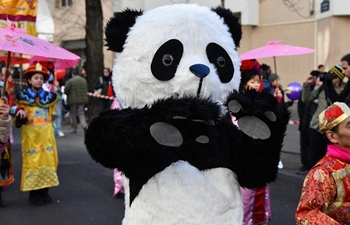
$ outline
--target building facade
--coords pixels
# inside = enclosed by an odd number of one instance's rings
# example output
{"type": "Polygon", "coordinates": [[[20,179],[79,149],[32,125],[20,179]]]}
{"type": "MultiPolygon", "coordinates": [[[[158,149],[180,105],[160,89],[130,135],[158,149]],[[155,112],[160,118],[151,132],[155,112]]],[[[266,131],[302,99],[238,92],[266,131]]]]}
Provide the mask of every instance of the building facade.
{"type": "MultiPolygon", "coordinates": [[[[350,0],[334,0],[330,1],[324,0],[285,1],[279,0],[101,0],[103,11],[103,23],[105,24],[115,11],[120,11],[126,8],[148,10],[165,4],[188,3],[194,3],[211,7],[222,6],[229,8],[239,16],[242,25],[243,33],[241,44],[238,50],[240,54],[252,49],[264,46],[269,40],[281,40],[281,44],[301,46],[316,49],[315,53],[303,55],[276,57],[276,63],[277,73],[280,77],[284,87],[293,82],[303,83],[312,69],[316,69],[318,64],[324,64],[327,70],[338,63],[341,57],[350,52],[350,0]]],[[[54,43],[60,45],[81,56],[84,62],[85,34],[85,0],[55,0],[54,5],[54,43]]],[[[115,53],[108,51],[104,48],[104,62],[106,67],[112,67],[115,56],[115,53]]],[[[270,65],[274,73],[274,63],[273,58],[264,58],[257,61],[270,65]]]]}

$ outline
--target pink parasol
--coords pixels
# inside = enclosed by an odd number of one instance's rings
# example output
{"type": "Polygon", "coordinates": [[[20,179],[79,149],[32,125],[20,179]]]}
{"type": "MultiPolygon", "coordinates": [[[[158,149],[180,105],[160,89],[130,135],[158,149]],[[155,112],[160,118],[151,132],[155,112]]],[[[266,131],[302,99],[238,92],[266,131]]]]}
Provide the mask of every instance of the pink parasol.
{"type": "Polygon", "coordinates": [[[74,66],[78,63],[80,59],[73,60],[67,59],[58,59],[50,57],[34,56],[30,59],[29,63],[32,65],[36,62],[53,62],[55,66],[55,69],[59,69],[58,70],[62,69],[66,69],[74,66]]]}
{"type": "MultiPolygon", "coordinates": [[[[14,24],[13,25],[9,19],[7,22],[8,28],[0,28],[0,50],[8,51],[8,58],[7,62],[11,62],[11,52],[21,53],[26,54],[47,57],[58,59],[76,60],[80,60],[80,57],[58,46],[46,41],[31,35],[25,33],[25,30],[18,28],[16,28],[14,24]]],[[[3,96],[8,75],[9,63],[7,63],[3,90],[1,94],[3,96]]]]}
{"type": "Polygon", "coordinates": [[[304,54],[315,52],[315,50],[313,49],[302,47],[289,45],[285,45],[277,44],[281,41],[279,40],[274,40],[267,42],[265,46],[251,50],[240,55],[241,60],[250,59],[255,59],[262,58],[273,57],[274,61],[274,65],[275,71],[277,74],[276,67],[276,57],[279,56],[299,55],[304,54]]]}

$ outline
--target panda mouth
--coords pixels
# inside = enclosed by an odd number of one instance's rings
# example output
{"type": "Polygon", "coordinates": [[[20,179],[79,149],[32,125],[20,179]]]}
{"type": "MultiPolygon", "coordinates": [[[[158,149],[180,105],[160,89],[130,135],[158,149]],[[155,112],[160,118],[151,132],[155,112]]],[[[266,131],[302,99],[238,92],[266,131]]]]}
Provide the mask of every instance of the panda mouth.
{"type": "Polygon", "coordinates": [[[203,80],[203,76],[201,79],[200,77],[199,84],[197,92],[197,98],[201,97],[200,96],[200,94],[202,86],[203,80]]]}
{"type": "MultiPolygon", "coordinates": [[[[196,93],[196,97],[199,98],[201,97],[202,83],[203,85],[203,78],[200,78],[197,91],[196,93]]],[[[176,93],[173,94],[172,97],[177,99],[185,96],[193,96],[193,93],[187,92],[189,93],[186,93],[180,94],[176,92],[176,93]]]]}

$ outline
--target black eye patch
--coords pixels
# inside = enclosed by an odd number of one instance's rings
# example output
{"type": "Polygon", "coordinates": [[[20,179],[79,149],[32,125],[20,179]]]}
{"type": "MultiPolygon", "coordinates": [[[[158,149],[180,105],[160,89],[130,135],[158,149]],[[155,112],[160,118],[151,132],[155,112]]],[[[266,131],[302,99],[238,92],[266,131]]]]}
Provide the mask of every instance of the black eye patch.
{"type": "Polygon", "coordinates": [[[233,77],[234,71],[234,67],[231,59],[227,52],[219,45],[215,43],[209,43],[206,48],[206,50],[207,56],[210,62],[210,63],[214,64],[217,70],[219,77],[219,78],[222,83],[226,83],[230,82],[233,77]]]}
{"type": "Polygon", "coordinates": [[[161,81],[167,81],[171,79],[175,76],[176,71],[182,57],[183,53],[183,46],[181,42],[179,40],[175,39],[171,39],[163,44],[157,51],[154,56],[151,65],[151,69],[153,76],[157,79],[161,81]]]}

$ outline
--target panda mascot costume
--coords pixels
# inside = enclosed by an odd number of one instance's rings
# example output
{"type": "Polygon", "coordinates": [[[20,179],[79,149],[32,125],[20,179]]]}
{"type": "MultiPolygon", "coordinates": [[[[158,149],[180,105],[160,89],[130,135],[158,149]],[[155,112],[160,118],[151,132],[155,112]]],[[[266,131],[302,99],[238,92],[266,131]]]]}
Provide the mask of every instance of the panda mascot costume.
{"type": "Polygon", "coordinates": [[[262,187],[276,178],[279,158],[289,116],[287,109],[277,103],[276,99],[270,94],[251,91],[241,94],[237,93],[240,81],[240,59],[236,50],[241,38],[241,27],[237,19],[230,10],[221,8],[211,9],[193,4],[176,4],[159,7],[145,12],[127,9],[114,15],[109,21],[105,29],[106,38],[108,49],[117,52],[112,81],[117,98],[123,106],[123,110],[109,110],[102,113],[91,122],[85,136],[85,144],[89,153],[94,160],[111,169],[118,168],[123,174],[125,190],[125,214],[122,225],[170,225],[181,224],[212,225],[243,224],[243,209],[240,186],[247,188],[262,187]],[[230,115],[234,116],[238,122],[238,127],[232,124],[230,115]]]}

